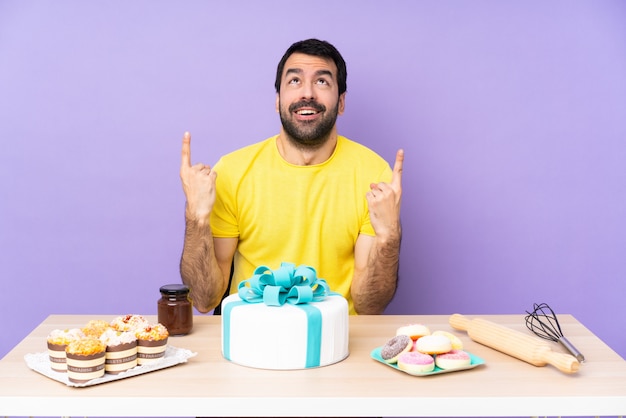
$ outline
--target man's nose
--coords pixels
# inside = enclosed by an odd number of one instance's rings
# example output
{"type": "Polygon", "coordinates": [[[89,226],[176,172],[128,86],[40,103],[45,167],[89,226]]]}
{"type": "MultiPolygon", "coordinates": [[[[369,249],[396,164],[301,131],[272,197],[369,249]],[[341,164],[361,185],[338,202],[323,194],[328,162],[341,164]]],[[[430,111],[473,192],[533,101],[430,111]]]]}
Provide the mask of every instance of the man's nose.
{"type": "Polygon", "coordinates": [[[310,100],[315,99],[315,91],[313,83],[305,83],[303,84],[302,95],[302,99],[310,100]]]}

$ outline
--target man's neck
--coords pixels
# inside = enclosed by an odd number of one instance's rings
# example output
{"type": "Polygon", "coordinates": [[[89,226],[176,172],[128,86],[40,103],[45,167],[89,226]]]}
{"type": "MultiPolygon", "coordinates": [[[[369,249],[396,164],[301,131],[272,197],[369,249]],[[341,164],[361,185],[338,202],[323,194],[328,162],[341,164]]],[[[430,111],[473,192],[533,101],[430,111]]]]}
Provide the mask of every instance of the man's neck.
{"type": "Polygon", "coordinates": [[[337,143],[337,135],[335,127],[331,132],[327,140],[321,145],[315,148],[302,146],[296,143],[289,138],[285,131],[281,127],[281,131],[277,139],[277,147],[280,154],[288,163],[295,165],[301,165],[303,166],[321,164],[329,159],[335,150],[337,143]]]}

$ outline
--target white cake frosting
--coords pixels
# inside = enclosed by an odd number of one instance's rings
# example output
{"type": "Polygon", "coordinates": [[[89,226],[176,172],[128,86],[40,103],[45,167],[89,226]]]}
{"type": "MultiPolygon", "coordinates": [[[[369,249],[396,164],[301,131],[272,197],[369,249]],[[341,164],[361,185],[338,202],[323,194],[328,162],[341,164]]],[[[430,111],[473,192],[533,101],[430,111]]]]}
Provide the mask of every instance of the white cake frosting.
{"type": "Polygon", "coordinates": [[[346,299],[340,295],[330,295],[321,301],[298,304],[285,303],[281,306],[268,306],[263,303],[247,303],[235,294],[227,297],[222,303],[222,352],[225,358],[237,364],[257,368],[282,370],[293,369],[302,369],[329,365],[345,359],[349,355],[348,346],[349,333],[348,306],[346,299]],[[311,324],[316,321],[309,316],[315,316],[318,311],[321,317],[321,329],[318,333],[311,324]]]}

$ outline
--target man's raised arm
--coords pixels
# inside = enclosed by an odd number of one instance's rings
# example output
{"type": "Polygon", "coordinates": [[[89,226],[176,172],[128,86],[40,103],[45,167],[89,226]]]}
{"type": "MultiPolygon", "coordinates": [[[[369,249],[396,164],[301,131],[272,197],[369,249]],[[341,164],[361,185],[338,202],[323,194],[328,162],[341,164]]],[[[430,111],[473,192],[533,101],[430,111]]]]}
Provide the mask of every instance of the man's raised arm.
{"type": "Polygon", "coordinates": [[[209,222],[209,217],[215,201],[216,195],[215,187],[217,173],[208,166],[200,163],[192,166],[190,146],[191,136],[187,131],[183,137],[181,166],[180,173],[183,189],[186,199],[185,221],[186,223],[183,250],[180,263],[180,271],[182,280],[190,289],[190,295],[194,305],[199,312],[206,313],[218,305],[227,287],[230,269],[230,263],[236,247],[237,239],[214,240],[209,222]]]}
{"type": "Polygon", "coordinates": [[[404,155],[403,150],[398,150],[390,183],[374,183],[370,185],[370,190],[366,196],[369,209],[371,222],[375,232],[375,237],[360,235],[355,246],[355,274],[352,285],[351,293],[356,312],[360,314],[381,314],[393,297],[396,291],[399,265],[400,246],[402,233],[400,219],[400,213],[402,189],[401,183],[404,155]]]}

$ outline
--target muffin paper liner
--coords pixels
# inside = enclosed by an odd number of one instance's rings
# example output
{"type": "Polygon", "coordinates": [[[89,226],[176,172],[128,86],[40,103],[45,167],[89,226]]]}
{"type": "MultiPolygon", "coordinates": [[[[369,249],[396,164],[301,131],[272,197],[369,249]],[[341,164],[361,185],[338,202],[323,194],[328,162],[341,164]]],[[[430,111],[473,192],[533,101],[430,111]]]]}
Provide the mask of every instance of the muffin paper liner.
{"type": "Polygon", "coordinates": [[[67,362],[67,376],[69,381],[73,383],[85,383],[91,380],[102,377],[105,372],[105,352],[86,355],[70,353],[66,352],[67,362]]]}
{"type": "Polygon", "coordinates": [[[138,365],[137,356],[137,342],[135,339],[134,341],[106,347],[105,366],[105,372],[112,374],[119,374],[137,366],[138,365]]]}
{"type": "Polygon", "coordinates": [[[49,360],[54,371],[64,373],[67,371],[66,356],[65,350],[66,344],[51,344],[49,341],[47,344],[48,350],[49,360]]]}
{"type": "Polygon", "coordinates": [[[153,363],[138,366],[118,374],[111,374],[107,373],[102,377],[96,378],[84,383],[78,383],[70,382],[66,373],[57,372],[52,369],[49,357],[48,352],[26,354],[24,358],[28,367],[41,374],[52,379],[72,387],[86,387],[109,382],[135,376],[170,367],[187,362],[188,359],[198,354],[186,349],[178,348],[168,345],[166,349],[164,357],[153,363]]]}

